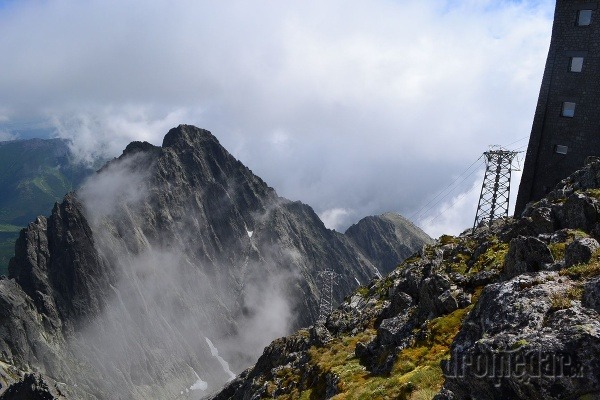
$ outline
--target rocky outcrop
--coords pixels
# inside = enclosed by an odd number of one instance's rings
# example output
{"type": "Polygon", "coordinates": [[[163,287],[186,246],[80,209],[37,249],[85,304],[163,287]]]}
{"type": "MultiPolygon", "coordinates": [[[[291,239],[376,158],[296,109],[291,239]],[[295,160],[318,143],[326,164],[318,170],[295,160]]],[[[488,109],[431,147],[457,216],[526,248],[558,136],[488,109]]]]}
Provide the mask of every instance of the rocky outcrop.
{"type": "Polygon", "coordinates": [[[487,286],[477,305],[467,318],[454,341],[451,360],[445,364],[446,388],[452,392],[456,398],[468,398],[476,395],[488,399],[504,399],[509,398],[532,399],[576,398],[586,395],[597,396],[600,392],[600,381],[597,374],[600,355],[600,325],[597,312],[581,306],[579,299],[574,294],[574,282],[553,272],[534,275],[521,275],[508,281],[487,286]]]}
{"type": "Polygon", "coordinates": [[[392,271],[402,261],[421,250],[424,245],[432,243],[432,239],[423,231],[401,215],[394,213],[386,213],[381,215],[365,217],[357,223],[348,228],[345,233],[375,264],[382,273],[386,274],[392,271]]]}
{"type": "Polygon", "coordinates": [[[104,300],[104,293],[115,279],[109,265],[102,258],[96,249],[91,229],[83,213],[83,207],[73,194],[68,194],[62,203],[56,204],[50,218],[39,217],[24,230],[17,241],[15,255],[9,265],[10,276],[34,302],[38,311],[54,327],[59,327],[65,332],[73,332],[78,322],[89,316],[97,315],[101,311],[104,300]]]}
{"type": "Polygon", "coordinates": [[[537,272],[554,262],[553,257],[547,245],[541,240],[531,236],[527,237],[520,236],[510,241],[509,250],[506,256],[503,274],[510,277],[528,272],[537,272]]]}
{"type": "Polygon", "coordinates": [[[565,266],[568,267],[578,264],[587,263],[589,262],[594,254],[600,247],[598,241],[592,238],[581,238],[575,240],[568,245],[565,250],[565,266]]]}
{"type": "MultiPolygon", "coordinates": [[[[241,375],[221,393],[214,400],[275,397],[286,399],[296,398],[299,393],[309,393],[316,398],[326,398],[334,394],[350,395],[359,398],[358,390],[364,391],[364,398],[378,398],[376,392],[369,392],[369,379],[378,380],[382,384],[392,375],[404,356],[403,351],[423,350],[431,345],[428,341],[432,334],[431,321],[463,310],[470,305],[473,291],[464,275],[449,271],[431,246],[420,256],[413,257],[383,279],[373,281],[348,298],[328,317],[323,325],[314,326],[304,332],[300,331],[286,340],[296,341],[303,337],[303,347],[291,349],[284,348],[281,341],[273,342],[261,357],[261,361],[241,375]],[[352,386],[368,376],[362,388],[352,386]],[[352,367],[346,367],[346,363],[352,363],[352,367]]],[[[389,381],[396,388],[388,392],[378,392],[381,396],[386,395],[390,398],[402,398],[410,393],[411,386],[399,381],[389,381]]],[[[455,258],[463,251],[470,251],[458,246],[448,246],[444,257],[455,258]]],[[[476,267],[492,270],[499,266],[490,262],[476,267]]],[[[461,322],[459,318],[451,323],[455,325],[461,322]]],[[[465,264],[453,269],[467,268],[465,264]]]]}
{"type": "Polygon", "coordinates": [[[59,400],[65,398],[58,388],[50,388],[41,376],[27,373],[21,381],[15,383],[6,389],[6,390],[0,397],[1,400],[59,400]]]}

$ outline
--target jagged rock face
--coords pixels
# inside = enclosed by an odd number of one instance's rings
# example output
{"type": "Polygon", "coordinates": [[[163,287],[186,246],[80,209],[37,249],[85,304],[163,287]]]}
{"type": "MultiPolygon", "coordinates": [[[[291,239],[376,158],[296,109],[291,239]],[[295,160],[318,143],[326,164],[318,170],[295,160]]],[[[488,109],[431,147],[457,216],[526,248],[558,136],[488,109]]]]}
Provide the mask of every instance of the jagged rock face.
{"type": "Polygon", "coordinates": [[[348,228],[345,235],[352,239],[376,264],[380,271],[385,274],[389,273],[402,261],[421,250],[423,245],[432,243],[432,239],[423,231],[401,215],[394,213],[386,213],[381,215],[365,217],[357,223],[348,228]]]}
{"type": "Polygon", "coordinates": [[[20,369],[4,382],[4,387],[31,369],[44,373],[47,380],[60,379],[62,392],[70,398],[196,398],[202,394],[194,389],[215,390],[236,372],[249,365],[271,339],[314,320],[318,314],[317,272],[330,268],[339,274],[338,301],[361,282],[367,282],[379,273],[372,258],[379,256],[376,251],[367,254],[347,236],[327,229],[309,206],[278,197],[275,191],[229,154],[208,131],[183,125],[168,132],[161,147],[139,142],[131,143],[119,158],[110,162],[77,193],[67,196],[48,219],[40,217],[21,233],[10,269],[10,279],[0,280],[4,334],[0,343],[4,359],[20,369]]]}

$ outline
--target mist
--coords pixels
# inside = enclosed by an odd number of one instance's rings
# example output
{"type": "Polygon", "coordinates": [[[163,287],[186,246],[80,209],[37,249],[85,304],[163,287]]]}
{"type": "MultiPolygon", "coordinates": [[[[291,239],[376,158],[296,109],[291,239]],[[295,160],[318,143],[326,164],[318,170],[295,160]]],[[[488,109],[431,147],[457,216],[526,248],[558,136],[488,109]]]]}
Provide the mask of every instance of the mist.
{"type": "MultiPolygon", "coordinates": [[[[188,220],[174,225],[180,228],[155,237],[148,237],[144,232],[151,216],[152,191],[158,190],[148,173],[155,161],[148,154],[138,153],[110,163],[98,174],[90,178],[78,192],[78,198],[84,206],[87,219],[92,229],[97,250],[113,269],[115,281],[106,295],[107,300],[100,315],[95,317],[71,340],[70,347],[88,373],[75,374],[83,379],[78,385],[97,389],[113,398],[183,398],[198,399],[217,390],[232,377],[255,362],[265,346],[275,338],[288,334],[292,326],[292,310],[295,306],[286,288],[294,284],[294,273],[253,261],[240,265],[216,263],[207,267],[188,244],[196,242],[202,233],[192,228],[189,223],[201,217],[192,212],[187,215],[188,220]],[[260,279],[245,279],[234,271],[243,267],[251,271],[270,271],[269,275],[260,279]]],[[[245,240],[252,240],[245,231],[245,240]]]]}

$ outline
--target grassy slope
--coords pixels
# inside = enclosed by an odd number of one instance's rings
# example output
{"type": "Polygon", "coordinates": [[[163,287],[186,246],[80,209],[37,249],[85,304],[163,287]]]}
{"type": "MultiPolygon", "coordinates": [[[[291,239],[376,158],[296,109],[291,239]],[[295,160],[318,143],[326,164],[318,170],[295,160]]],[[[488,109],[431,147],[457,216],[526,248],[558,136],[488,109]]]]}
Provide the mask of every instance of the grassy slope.
{"type": "MultiPolygon", "coordinates": [[[[449,358],[451,344],[469,312],[476,304],[484,286],[479,286],[474,291],[471,305],[448,314],[429,320],[417,336],[424,339],[415,340],[408,346],[400,351],[390,374],[385,376],[372,375],[361,365],[354,353],[358,342],[368,343],[375,335],[376,331],[374,326],[347,336],[338,337],[321,347],[313,346],[309,351],[309,363],[311,368],[317,368],[321,375],[332,373],[339,377],[338,394],[332,396],[332,400],[393,399],[418,400],[432,399],[438,392],[444,383],[444,377],[440,362],[449,358]]],[[[467,237],[455,237],[443,235],[436,244],[426,249],[433,254],[433,248],[449,244],[456,246],[456,250],[442,263],[447,272],[457,272],[467,276],[481,271],[502,270],[503,262],[508,250],[508,243],[501,241],[495,236],[486,237],[489,247],[486,251],[471,259],[478,244],[467,237]]],[[[600,275],[600,251],[599,249],[588,263],[576,265],[561,271],[560,275],[568,276],[576,282],[574,289],[557,297],[553,303],[555,310],[572,307],[572,300],[581,300],[583,280],[600,275]]],[[[285,400],[306,400],[323,398],[324,394],[323,382],[318,381],[303,390],[295,389],[290,393],[274,397],[285,400]]],[[[584,232],[576,230],[566,230],[566,241],[558,243],[553,243],[550,247],[557,261],[564,259],[564,249],[574,238],[587,236],[584,232]]],[[[386,292],[390,285],[389,277],[377,282],[373,288],[360,287],[357,293],[364,297],[372,298],[374,292],[386,292]]],[[[296,370],[284,368],[280,370],[278,378],[297,383],[301,378],[296,370]]],[[[270,388],[275,387],[267,382],[267,391],[263,397],[271,398],[270,388]]],[[[409,259],[397,268],[401,269],[414,260],[409,259]]]]}
{"type": "MultiPolygon", "coordinates": [[[[331,400],[355,400],[380,399],[419,400],[432,399],[440,390],[444,382],[444,377],[440,361],[450,358],[450,346],[469,312],[476,304],[483,287],[474,289],[472,303],[468,306],[430,320],[423,326],[417,329],[421,339],[415,340],[400,352],[389,375],[374,375],[366,371],[355,354],[356,345],[360,342],[367,343],[376,335],[376,330],[374,325],[353,335],[338,337],[321,347],[313,346],[309,351],[310,360],[308,369],[315,368],[319,371],[321,376],[332,373],[339,377],[338,392],[331,400]]],[[[471,257],[478,243],[468,238],[446,236],[442,236],[437,244],[428,247],[427,251],[433,254],[435,248],[451,243],[458,246],[450,260],[444,261],[444,268],[448,271],[461,272],[467,276],[483,271],[498,270],[502,268],[503,261],[508,249],[508,244],[500,241],[494,235],[487,238],[490,244],[489,249],[478,256],[471,268],[467,268],[467,262],[471,257]]],[[[323,398],[325,389],[320,379],[311,386],[303,390],[295,389],[289,394],[280,394],[273,397],[272,390],[276,386],[267,384],[267,390],[263,397],[285,400],[314,400],[323,398]]],[[[371,288],[361,287],[356,292],[366,298],[374,298],[374,294],[378,292],[381,296],[378,302],[384,301],[394,281],[388,277],[377,282],[371,288]]],[[[298,370],[283,367],[278,374],[278,378],[284,381],[297,382],[301,380],[298,370]]],[[[416,256],[402,263],[397,269],[402,269],[421,258],[416,256]]]]}

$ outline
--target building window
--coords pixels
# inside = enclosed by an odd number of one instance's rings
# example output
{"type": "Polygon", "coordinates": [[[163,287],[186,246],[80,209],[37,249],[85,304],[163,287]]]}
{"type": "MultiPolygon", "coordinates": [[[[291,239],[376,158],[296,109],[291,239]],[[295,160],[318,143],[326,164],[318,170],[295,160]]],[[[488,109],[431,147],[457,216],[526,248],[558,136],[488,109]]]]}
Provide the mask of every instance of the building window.
{"type": "Polygon", "coordinates": [[[577,25],[580,26],[586,26],[591,24],[592,12],[592,10],[580,10],[578,11],[577,20],[577,25]]]}
{"type": "Polygon", "coordinates": [[[568,151],[568,147],[563,145],[556,145],[555,148],[555,153],[563,155],[566,155],[568,151]]]}
{"type": "Polygon", "coordinates": [[[567,117],[574,117],[575,113],[575,111],[576,103],[572,102],[563,102],[562,111],[562,116],[567,117]]]}
{"type": "Polygon", "coordinates": [[[570,66],[569,70],[572,72],[581,72],[583,67],[584,57],[571,57],[570,62],[570,66]]]}

